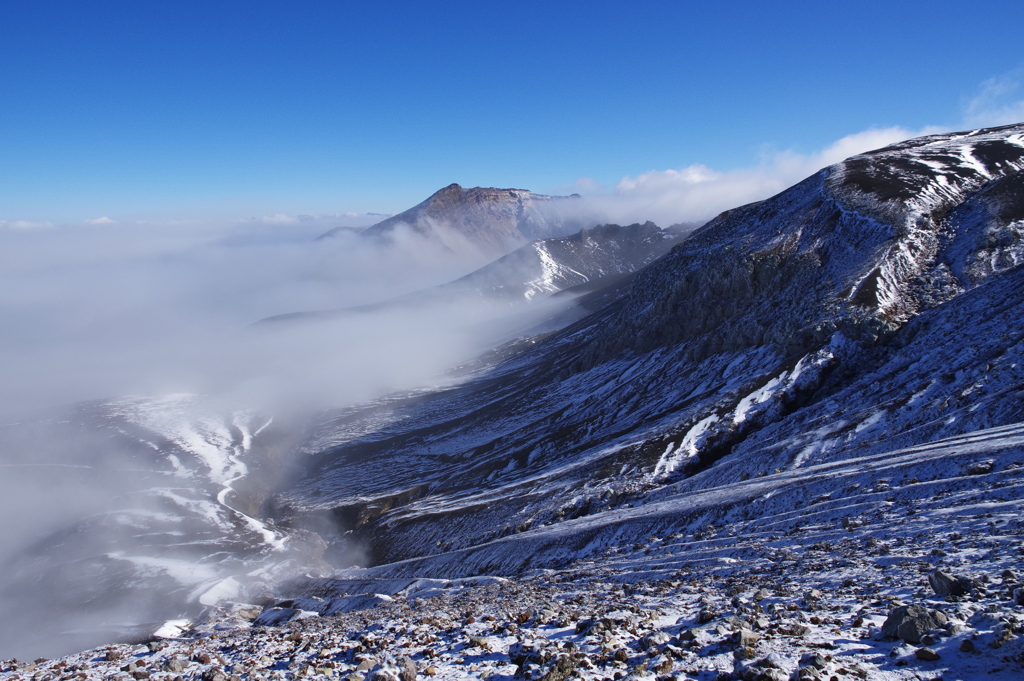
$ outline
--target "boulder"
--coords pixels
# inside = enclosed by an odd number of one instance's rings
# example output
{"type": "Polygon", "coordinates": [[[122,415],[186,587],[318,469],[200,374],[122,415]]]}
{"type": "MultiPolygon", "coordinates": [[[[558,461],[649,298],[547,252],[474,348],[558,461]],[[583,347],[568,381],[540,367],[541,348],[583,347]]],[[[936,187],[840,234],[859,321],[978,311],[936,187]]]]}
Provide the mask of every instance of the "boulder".
{"type": "Polygon", "coordinates": [[[399,677],[400,681],[414,681],[417,677],[417,667],[415,662],[410,658],[406,656],[403,656],[398,658],[397,662],[399,671],[399,677]]]}
{"type": "Polygon", "coordinates": [[[971,589],[975,587],[974,580],[962,577],[955,577],[947,573],[938,570],[928,575],[929,582],[936,595],[943,596],[961,596],[969,593],[971,589]]]}
{"type": "Polygon", "coordinates": [[[899,638],[914,644],[920,643],[921,637],[931,630],[941,627],[948,621],[947,617],[940,611],[923,607],[919,605],[907,605],[898,607],[891,611],[882,626],[882,633],[886,636],[892,638],[899,638]]]}

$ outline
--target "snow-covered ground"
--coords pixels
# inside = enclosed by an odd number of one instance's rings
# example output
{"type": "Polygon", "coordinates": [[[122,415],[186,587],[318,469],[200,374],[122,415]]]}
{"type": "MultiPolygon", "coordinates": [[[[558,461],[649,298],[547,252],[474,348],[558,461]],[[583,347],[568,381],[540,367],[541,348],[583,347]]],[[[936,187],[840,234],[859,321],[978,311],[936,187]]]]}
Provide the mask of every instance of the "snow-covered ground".
{"type": "Polygon", "coordinates": [[[149,645],[115,644],[56,660],[4,661],[2,678],[41,681],[52,679],[226,678],[285,679],[312,678],[375,679],[426,677],[441,679],[619,679],[842,679],[1020,679],[1024,667],[1024,424],[841,464],[797,468],[709,491],[715,504],[681,497],[622,511],[616,517],[579,519],[493,543],[488,555],[514,554],[499,577],[453,575],[478,572],[485,549],[340,574],[332,579],[295,578],[278,586],[277,601],[264,607],[223,602],[193,621],[175,623],[149,645]],[[899,638],[882,631],[888,616],[905,604],[942,612],[941,622],[899,638]],[[940,571],[961,579],[965,594],[940,596],[928,578],[940,571]]]}

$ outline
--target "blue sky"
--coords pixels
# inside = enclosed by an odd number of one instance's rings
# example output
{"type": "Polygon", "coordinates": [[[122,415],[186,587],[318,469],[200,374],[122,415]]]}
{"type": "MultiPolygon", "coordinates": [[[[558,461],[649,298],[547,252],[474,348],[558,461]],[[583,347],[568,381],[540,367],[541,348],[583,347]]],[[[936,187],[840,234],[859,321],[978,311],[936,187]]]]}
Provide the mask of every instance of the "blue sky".
{"type": "Polygon", "coordinates": [[[569,191],[580,177],[609,188],[624,177],[703,164],[720,172],[753,167],[781,150],[810,155],[851,134],[875,128],[974,127],[1022,112],[1024,2],[998,2],[633,2],[400,3],[286,2],[0,0],[0,221],[73,223],[104,216],[119,221],[403,210],[446,184],[522,187],[543,192],[569,191]]]}

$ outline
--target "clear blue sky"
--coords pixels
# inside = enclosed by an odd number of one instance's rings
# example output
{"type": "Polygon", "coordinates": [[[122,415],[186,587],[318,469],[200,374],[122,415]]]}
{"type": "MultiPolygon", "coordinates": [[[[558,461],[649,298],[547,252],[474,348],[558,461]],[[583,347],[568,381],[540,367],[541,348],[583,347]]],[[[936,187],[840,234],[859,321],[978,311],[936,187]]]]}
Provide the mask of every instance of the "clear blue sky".
{"type": "Polygon", "coordinates": [[[77,221],[104,215],[119,219],[403,210],[449,182],[553,191],[583,176],[611,184],[622,176],[701,163],[723,170],[755,164],[764,148],[814,151],[845,135],[873,127],[959,126],[966,103],[986,81],[1024,68],[1024,2],[867,1],[855,2],[389,2],[125,0],[0,0],[0,220],[77,221]]]}

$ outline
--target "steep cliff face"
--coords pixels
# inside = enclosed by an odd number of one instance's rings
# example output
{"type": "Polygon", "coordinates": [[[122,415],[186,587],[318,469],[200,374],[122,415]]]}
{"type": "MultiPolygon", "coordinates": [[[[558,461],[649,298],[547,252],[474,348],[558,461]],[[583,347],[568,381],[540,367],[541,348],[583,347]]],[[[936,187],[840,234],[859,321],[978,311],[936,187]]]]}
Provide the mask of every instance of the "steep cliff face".
{"type": "Polygon", "coordinates": [[[867,446],[881,452],[893,436],[904,446],[1021,419],[1022,362],[1013,361],[1019,339],[1008,320],[1018,314],[1021,249],[1020,190],[1024,160],[1024,125],[923,138],[846,160],[765,201],[724,213],[637,275],[627,295],[531,349],[450,390],[409,399],[396,399],[327,417],[304,446],[308,473],[275,499],[274,512],[286,522],[316,524],[369,546],[376,562],[436,554],[668,494],[686,494],[777,469],[843,459],[867,446]],[[976,410],[982,399],[999,409],[976,410]]]}
{"type": "MultiPolygon", "coordinates": [[[[523,189],[465,188],[452,183],[416,206],[367,228],[362,234],[368,238],[389,241],[402,238],[404,232],[432,240],[457,253],[481,254],[494,258],[502,256],[531,241],[567,235],[589,225],[574,197],[557,197],[535,194],[523,189]]],[[[320,237],[330,237],[339,230],[333,230],[320,237]]]]}

